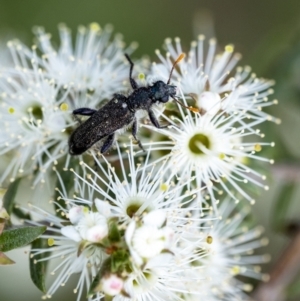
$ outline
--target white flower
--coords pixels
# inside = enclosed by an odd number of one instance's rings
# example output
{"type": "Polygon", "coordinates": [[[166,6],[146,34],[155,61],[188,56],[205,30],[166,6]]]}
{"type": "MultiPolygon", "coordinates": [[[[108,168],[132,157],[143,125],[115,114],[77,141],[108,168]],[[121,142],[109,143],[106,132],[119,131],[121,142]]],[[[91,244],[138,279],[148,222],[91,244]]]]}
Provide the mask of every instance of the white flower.
{"type": "MultiPolygon", "coordinates": [[[[35,183],[39,180],[43,180],[44,174],[51,164],[56,164],[59,159],[66,154],[66,150],[68,135],[65,129],[73,124],[70,114],[65,112],[62,108],[65,98],[64,94],[60,95],[59,88],[54,85],[50,80],[46,79],[44,74],[33,62],[30,70],[16,66],[16,69],[9,69],[0,74],[0,91],[1,105],[0,125],[2,132],[0,139],[0,155],[13,155],[5,171],[1,176],[0,182],[3,182],[8,176],[12,182],[17,177],[24,174],[31,174],[35,168],[39,171],[35,183]]],[[[11,47],[18,47],[18,44],[10,43],[11,47]]]]}
{"type": "MultiPolygon", "coordinates": [[[[140,221],[133,220],[126,229],[125,239],[130,251],[131,259],[133,270],[127,277],[124,287],[126,292],[133,298],[139,300],[150,300],[154,298],[158,300],[163,300],[168,296],[176,297],[172,291],[171,283],[168,278],[168,271],[174,266],[174,257],[171,251],[175,245],[173,229],[166,225],[167,223],[166,216],[163,211],[156,210],[149,213],[140,221]],[[161,216],[164,216],[162,224],[161,216]]],[[[180,273],[175,270],[173,277],[179,277],[180,273]]],[[[172,273],[169,274],[170,277],[172,273]]]]}
{"type": "Polygon", "coordinates": [[[105,277],[102,278],[101,283],[101,288],[104,293],[104,294],[112,296],[114,296],[120,293],[123,288],[124,282],[121,278],[114,274],[110,274],[109,276],[105,277]]]}
{"type": "Polygon", "coordinates": [[[190,281],[189,286],[191,294],[186,294],[185,300],[199,300],[199,295],[205,291],[205,295],[204,299],[213,301],[222,300],[247,300],[250,298],[243,292],[248,292],[252,289],[252,285],[244,282],[234,276],[241,275],[247,277],[259,279],[267,279],[266,275],[262,274],[259,265],[268,261],[270,256],[264,255],[254,255],[254,250],[263,246],[267,243],[267,239],[260,237],[262,233],[261,227],[249,228],[245,220],[249,213],[249,208],[242,209],[237,207],[227,198],[221,204],[219,211],[221,215],[219,219],[215,222],[210,221],[203,223],[199,220],[203,227],[201,231],[187,231],[185,235],[186,237],[186,244],[190,244],[195,250],[189,249],[189,252],[194,255],[191,261],[191,269],[187,273],[186,278],[204,279],[194,284],[190,281]],[[199,237],[203,239],[196,242],[199,237]],[[198,265],[199,269],[195,269],[198,265]]]}
{"type": "Polygon", "coordinates": [[[127,89],[124,81],[128,82],[129,74],[129,65],[123,52],[132,53],[134,46],[125,49],[121,37],[117,36],[111,40],[112,27],[108,26],[101,30],[98,24],[91,24],[89,28],[79,27],[78,34],[73,50],[70,30],[64,25],[59,26],[61,41],[60,49],[55,49],[50,42],[50,36],[41,28],[36,28],[37,44],[30,49],[17,40],[8,43],[9,48],[13,62],[13,66],[0,69],[0,104],[2,109],[0,116],[0,126],[3,132],[0,139],[0,156],[7,156],[10,162],[0,178],[0,183],[7,179],[11,181],[20,176],[33,174],[34,169],[38,171],[34,181],[34,185],[40,181],[45,182],[45,173],[52,164],[56,164],[60,158],[67,156],[66,168],[71,158],[67,155],[68,143],[68,138],[75,126],[71,113],[76,108],[83,107],[98,108],[100,101],[106,98],[111,98],[115,92],[127,89]],[[42,56],[40,57],[37,47],[42,51],[42,56]]]}
{"type": "Polygon", "coordinates": [[[92,23],[89,27],[79,26],[75,41],[72,41],[71,30],[63,24],[59,25],[60,46],[58,48],[54,47],[51,41],[51,35],[47,33],[40,27],[36,27],[34,31],[37,39],[37,45],[42,52],[42,58],[38,60],[40,66],[44,69],[47,74],[58,86],[66,88],[67,86],[71,90],[84,92],[91,91],[100,99],[111,98],[114,93],[124,89],[124,81],[128,82],[129,68],[124,53],[130,54],[137,47],[136,43],[132,43],[128,48],[125,48],[125,44],[120,34],[112,37],[113,26],[109,25],[102,28],[96,23],[92,23]]]}
{"type": "MultiPolygon", "coordinates": [[[[61,208],[61,214],[69,218],[71,225],[66,225],[58,218],[42,213],[39,217],[51,222],[50,233],[42,236],[48,239],[48,243],[53,246],[51,255],[41,260],[64,257],[55,270],[61,269],[59,275],[47,293],[48,298],[55,292],[59,285],[66,282],[72,273],[80,273],[80,281],[76,288],[80,295],[84,287],[94,292],[97,296],[89,297],[98,300],[104,295],[112,295],[114,301],[124,301],[129,299],[165,301],[168,297],[176,301],[182,300],[182,296],[189,293],[189,286],[196,280],[203,280],[206,276],[190,274],[190,262],[201,259],[194,251],[198,246],[203,244],[203,235],[196,238],[195,234],[205,230],[207,220],[194,197],[184,191],[184,186],[178,181],[174,187],[170,181],[171,176],[164,163],[160,161],[161,166],[157,169],[148,162],[149,156],[144,163],[135,164],[135,155],[131,144],[130,151],[127,155],[129,170],[125,170],[125,160],[119,151],[121,169],[124,179],[117,176],[111,165],[103,158],[103,164],[99,165],[99,174],[85,164],[81,164],[83,169],[83,178],[75,172],[75,198],[67,198],[68,194],[60,176],[62,198],[66,203],[68,209],[61,208]],[[130,210],[124,209],[120,197],[117,193],[118,189],[127,198],[133,192],[135,202],[130,202],[130,210]],[[136,203],[137,196],[143,199],[147,206],[143,211],[139,211],[143,203],[136,203]],[[111,281],[106,281],[112,273],[118,278],[115,285],[111,281]],[[152,193],[142,195],[138,193],[146,190],[152,193]],[[96,276],[100,277],[96,282],[90,283],[96,276]],[[148,197],[153,204],[149,208],[148,197]],[[109,234],[108,229],[115,229],[109,234]]],[[[46,253],[50,249],[35,249],[36,254],[46,253]]],[[[203,267],[199,267],[192,272],[200,271],[203,267]]]]}
{"type": "Polygon", "coordinates": [[[248,292],[252,290],[252,285],[246,282],[245,278],[235,278],[239,275],[252,278],[260,279],[267,279],[266,275],[261,274],[261,268],[257,265],[267,262],[270,256],[264,255],[255,255],[254,251],[267,243],[266,238],[260,239],[262,231],[261,227],[251,228],[245,219],[249,215],[249,210],[242,206],[237,206],[227,198],[221,204],[219,211],[222,215],[216,220],[203,221],[196,212],[191,210],[190,215],[190,223],[193,227],[184,227],[183,232],[178,241],[180,249],[176,255],[176,267],[182,269],[181,282],[176,282],[176,278],[170,278],[166,281],[176,287],[180,300],[186,300],[190,301],[203,300],[213,301],[224,300],[228,301],[233,300],[249,300],[248,292]]]}
{"type": "Polygon", "coordinates": [[[172,244],[172,239],[174,235],[172,228],[163,225],[166,221],[166,217],[165,212],[160,210],[156,210],[146,214],[142,220],[142,225],[139,227],[135,221],[130,222],[133,224],[128,227],[125,235],[127,244],[128,244],[135,257],[139,256],[138,263],[139,265],[142,261],[142,258],[146,260],[150,259],[160,254],[164,250],[171,248],[172,244]]]}
{"type": "MultiPolygon", "coordinates": [[[[165,212],[161,210],[153,211],[147,214],[140,220],[136,219],[132,221],[126,229],[125,238],[131,254],[134,269],[129,275],[124,287],[126,291],[133,299],[140,300],[165,300],[169,298],[172,300],[182,300],[183,293],[189,294],[189,289],[188,284],[199,280],[203,280],[204,277],[195,276],[187,273],[192,269],[190,264],[194,259],[195,246],[203,241],[203,235],[198,236],[192,235],[192,241],[188,240],[187,233],[195,233],[199,234],[199,230],[204,230],[208,226],[203,226],[207,217],[203,217],[199,209],[197,202],[189,202],[185,204],[181,203],[184,208],[179,209],[174,206],[174,212],[166,217],[165,212]],[[189,274],[190,278],[186,277],[189,274]]],[[[127,300],[121,297],[115,300],[127,300]]],[[[208,217],[211,222],[215,217],[208,217]]]]}
{"type": "Polygon", "coordinates": [[[214,115],[216,114],[222,109],[221,98],[219,94],[215,92],[207,91],[203,91],[196,99],[196,106],[208,113],[206,114],[214,115]]]}
{"type": "MultiPolygon", "coordinates": [[[[84,171],[82,177],[74,172],[76,180],[77,192],[74,200],[62,195],[69,204],[75,203],[84,205],[93,206],[93,196],[97,195],[95,206],[98,212],[118,225],[119,230],[124,230],[124,237],[111,248],[107,249],[113,251],[118,245],[122,251],[127,250],[130,259],[127,264],[130,264],[131,268],[119,272],[118,276],[124,280],[124,291],[114,297],[114,301],[121,300],[127,300],[126,294],[137,300],[165,300],[170,297],[174,300],[181,300],[176,295],[177,287],[182,275],[182,263],[177,264],[177,259],[182,257],[181,250],[177,243],[181,234],[186,226],[192,227],[188,213],[188,205],[193,201],[194,195],[192,191],[185,193],[183,189],[186,183],[177,182],[176,185],[171,182],[172,176],[165,167],[166,163],[162,161],[157,162],[158,167],[149,163],[150,151],[146,153],[145,161],[137,161],[141,152],[134,153],[132,144],[126,155],[122,156],[117,143],[119,163],[121,167],[121,175],[117,174],[113,166],[103,156],[101,165],[99,160],[95,158],[98,163],[98,172],[81,162],[84,171]],[[128,170],[124,168],[128,165],[128,170]],[[123,241],[127,244],[122,245],[123,241]]],[[[109,274],[115,271],[105,271],[109,274]]],[[[80,217],[82,210],[78,210],[80,217]]],[[[199,205],[195,204],[198,211],[199,205]]]]}
{"type": "MultiPolygon", "coordinates": [[[[27,222],[34,225],[49,225],[41,238],[47,240],[49,248],[34,248],[31,253],[37,262],[55,259],[58,263],[51,274],[57,274],[44,298],[51,298],[59,286],[63,286],[74,273],[79,277],[75,290],[80,301],[84,290],[89,292],[88,300],[138,301],[231,300],[247,299],[245,292],[251,289],[250,285],[241,281],[236,275],[266,280],[257,265],[269,259],[264,255],[253,255],[255,249],[266,243],[266,239],[260,239],[261,228],[248,229],[245,219],[249,213],[233,203],[242,198],[255,202],[242,187],[248,182],[265,188],[263,175],[248,166],[248,159],[273,162],[256,154],[263,146],[272,144],[245,139],[264,136],[255,127],[266,119],[277,121],[260,109],[273,103],[269,99],[271,82],[250,77],[249,68],[238,68],[233,78],[227,77],[237,63],[240,55],[233,55],[233,47],[229,45],[221,55],[215,56],[216,43],[213,39],[205,55],[202,35],[197,43],[193,42],[189,55],[175,70],[172,79],[178,87],[185,106],[187,97],[195,100],[199,114],[178,107],[178,118],[160,113],[170,124],[166,129],[150,128],[156,132],[168,136],[171,140],[143,143],[149,150],[135,152],[132,141],[129,146],[116,143],[116,155],[109,158],[92,153],[96,168],[83,161],[69,169],[75,177],[74,188],[63,181],[59,168],[55,168],[58,178],[60,196],[54,201],[57,217],[33,206],[27,212],[34,218],[27,222]],[[168,150],[169,154],[158,158],[152,155],[154,150],[168,150]],[[228,194],[219,208],[216,195],[228,194]]],[[[0,126],[2,133],[0,140],[0,155],[13,156],[0,182],[10,177],[11,181],[23,174],[32,175],[38,171],[34,183],[44,179],[44,174],[50,171],[50,166],[65,161],[64,167],[69,167],[70,157],[67,153],[67,141],[75,123],[71,118],[72,109],[85,106],[96,108],[102,100],[125,88],[129,71],[124,52],[130,53],[134,48],[125,48],[120,36],[111,39],[111,27],[102,29],[94,23],[88,28],[80,27],[74,44],[69,29],[64,25],[59,26],[60,46],[55,48],[43,28],[35,28],[37,43],[31,50],[17,41],[9,43],[15,67],[0,69],[0,126]]],[[[158,54],[163,63],[153,67],[153,71],[167,79],[173,61],[182,52],[180,42],[177,38],[175,47],[167,39],[167,59],[158,54]]]]}
{"type": "MultiPolygon", "coordinates": [[[[172,182],[173,176],[166,168],[166,162],[160,160],[157,164],[149,164],[150,158],[151,150],[148,151],[144,163],[137,163],[141,152],[134,153],[132,143],[130,146],[130,151],[126,150],[126,154],[123,159],[118,143],[117,145],[119,162],[121,167],[121,175],[117,174],[113,165],[103,156],[100,162],[95,156],[99,171],[97,172],[85,163],[81,162],[85,175],[82,177],[73,170],[79,186],[84,185],[90,188],[98,196],[95,205],[101,214],[117,217],[121,223],[128,226],[132,219],[157,210],[170,211],[175,210],[180,201],[186,197],[193,199],[192,191],[188,196],[180,194],[186,183],[177,183],[176,185],[172,182]],[[128,170],[125,169],[126,160],[128,160],[128,170]]],[[[75,202],[91,206],[94,198],[88,198],[78,197],[75,202]]],[[[70,198],[70,202],[75,201],[70,198]]],[[[193,180],[192,177],[189,181],[193,180]]]]}
{"type": "MultiPolygon", "coordinates": [[[[87,106],[97,108],[99,101],[107,97],[112,97],[113,93],[120,90],[124,79],[128,79],[129,67],[123,63],[124,59],[123,45],[119,38],[109,43],[110,31],[109,27],[100,34],[100,27],[94,24],[88,30],[81,27],[75,50],[71,50],[70,31],[64,26],[60,27],[62,42],[61,48],[57,53],[49,43],[49,35],[43,33],[42,29],[36,29],[40,46],[44,51],[48,51],[41,60],[36,51],[36,45],[29,49],[18,41],[12,41],[8,43],[14,63],[14,67],[8,67],[0,71],[0,104],[2,108],[0,117],[0,126],[3,130],[0,140],[0,155],[11,156],[10,162],[0,178],[0,183],[8,178],[12,181],[17,177],[26,174],[32,174],[35,168],[39,171],[35,179],[34,184],[40,181],[45,181],[44,174],[49,167],[67,154],[67,143],[70,132],[75,123],[72,119],[71,113],[75,108],[87,106]],[[105,88],[101,88],[101,77],[103,82],[105,88]],[[85,78],[88,74],[93,82],[85,78]],[[94,90],[91,96],[89,90],[94,90]]],[[[66,166],[70,159],[67,159],[66,166]]]]}
{"type": "MultiPolygon", "coordinates": [[[[78,281],[76,286],[73,291],[77,294],[76,300],[79,301],[85,289],[89,289],[93,279],[98,272],[101,265],[107,256],[104,250],[94,245],[93,242],[98,242],[107,235],[107,225],[105,226],[99,213],[94,213],[85,208],[84,213],[79,220],[72,225],[64,226],[65,221],[38,208],[31,207],[30,214],[41,221],[42,224],[49,223],[50,226],[47,227],[48,233],[41,236],[42,239],[47,239],[49,248],[33,249],[33,257],[39,255],[44,255],[41,259],[37,259],[36,262],[42,261],[46,261],[55,259],[60,261],[51,273],[56,278],[48,290],[44,298],[51,298],[58,288],[64,285],[69,279],[71,275],[78,274],[78,281]],[[96,223],[101,234],[101,237],[89,232],[96,223]]],[[[70,208],[62,211],[66,217],[69,213],[74,214],[75,211],[79,212],[78,208],[66,206],[70,208]]],[[[40,222],[28,221],[29,223],[40,226],[40,222]]],[[[103,297],[103,293],[97,293],[97,298],[103,297]]],[[[92,296],[87,299],[92,301],[92,296]]]]}
{"type": "Polygon", "coordinates": [[[72,208],[71,207],[70,211],[69,216],[71,216],[70,220],[74,226],[67,226],[62,228],[62,234],[70,238],[74,236],[77,242],[79,236],[81,240],[86,240],[94,243],[99,242],[108,235],[108,230],[107,219],[103,215],[97,212],[90,212],[86,207],[82,211],[82,206],[77,206],[72,208]],[[75,236],[76,231],[78,235],[75,236]]]}
{"type": "MultiPolygon", "coordinates": [[[[172,278],[172,273],[168,272],[172,268],[172,264],[168,263],[167,265],[162,259],[156,267],[146,268],[142,271],[136,269],[130,274],[128,279],[125,283],[124,288],[129,295],[130,296],[129,300],[134,300],[143,301],[141,300],[149,301],[153,300],[162,301],[169,300],[167,299],[178,301],[181,299],[176,296],[175,290],[169,283],[170,278],[172,278]]],[[[120,295],[115,297],[114,301],[129,301],[126,297],[120,295]]]]}
{"type": "MultiPolygon", "coordinates": [[[[266,178],[245,164],[247,159],[253,159],[273,163],[273,161],[259,156],[255,152],[259,152],[264,145],[269,145],[274,146],[274,143],[256,142],[244,142],[243,139],[253,136],[260,136],[260,133],[252,128],[256,123],[249,124],[243,123],[244,117],[242,113],[230,115],[221,112],[214,116],[207,114],[201,115],[197,113],[185,112],[179,107],[181,118],[165,117],[173,126],[166,129],[161,129],[151,128],[164,134],[170,138],[172,142],[161,144],[162,149],[170,149],[168,168],[170,168],[171,173],[175,174],[184,181],[188,181],[194,175],[196,183],[199,188],[205,185],[210,196],[214,200],[213,204],[215,207],[215,198],[213,192],[218,183],[224,191],[238,201],[231,189],[238,192],[245,198],[253,203],[254,201],[245,191],[241,186],[245,183],[249,182],[268,189],[262,182],[266,178]]],[[[160,143],[156,142],[156,148],[160,149],[160,143]]]]}
{"type": "Polygon", "coordinates": [[[136,229],[133,237],[132,240],[133,247],[141,257],[147,258],[151,258],[158,254],[163,250],[165,246],[165,242],[164,231],[160,230],[155,227],[147,225],[145,225],[140,228],[136,229]]]}
{"type": "MultiPolygon", "coordinates": [[[[271,120],[279,123],[279,120],[262,111],[264,107],[277,104],[277,100],[269,100],[268,98],[274,91],[270,88],[275,82],[262,79],[258,79],[248,66],[244,68],[238,67],[234,73],[233,69],[237,64],[241,56],[233,53],[234,49],[233,45],[227,45],[223,53],[216,54],[217,44],[215,39],[210,39],[207,53],[205,50],[204,36],[200,35],[197,42],[193,41],[189,52],[185,59],[182,60],[178,66],[178,71],[174,70],[172,78],[175,83],[181,88],[186,97],[193,98],[196,102],[196,106],[200,108],[202,112],[206,112],[214,115],[220,110],[224,110],[228,113],[232,113],[236,111],[241,111],[246,113],[248,118],[252,118],[260,123],[266,120],[271,120]]],[[[183,52],[179,37],[176,38],[174,47],[170,38],[165,40],[167,55],[165,59],[158,50],[156,52],[162,63],[153,66],[153,75],[162,77],[165,81],[168,78],[170,69],[174,60],[183,52]]]]}
{"type": "Polygon", "coordinates": [[[77,224],[83,217],[84,219],[84,215],[87,210],[87,208],[83,206],[75,206],[70,209],[68,213],[68,217],[70,221],[73,224],[77,224]]]}

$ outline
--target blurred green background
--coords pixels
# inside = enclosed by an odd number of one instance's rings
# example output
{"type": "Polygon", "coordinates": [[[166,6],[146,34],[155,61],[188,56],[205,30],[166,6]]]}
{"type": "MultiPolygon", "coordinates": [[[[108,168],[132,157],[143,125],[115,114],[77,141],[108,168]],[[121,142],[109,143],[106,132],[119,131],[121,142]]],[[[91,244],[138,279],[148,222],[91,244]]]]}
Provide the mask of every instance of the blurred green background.
{"type": "Polygon", "coordinates": [[[31,41],[31,28],[35,25],[42,25],[55,36],[57,24],[63,22],[75,30],[79,24],[87,24],[93,21],[99,22],[100,25],[110,23],[115,26],[116,31],[123,33],[127,41],[138,41],[140,45],[137,54],[152,53],[154,49],[159,48],[166,37],[180,36],[187,44],[200,32],[196,32],[202,24],[203,28],[207,27],[204,19],[196,21],[197,14],[207,18],[210,13],[214,22],[217,38],[221,44],[234,43],[239,51],[244,54],[245,58],[256,50],[270,32],[285,29],[285,35],[289,35],[293,24],[299,19],[299,1],[295,0],[282,1],[278,0],[204,0],[189,0],[185,1],[179,0],[129,0],[125,1],[119,0],[88,0],[84,1],[76,0],[29,0],[25,1],[19,0],[0,0],[0,27],[2,32],[8,30],[22,36],[24,40],[31,41]]]}
{"type": "MultiPolygon", "coordinates": [[[[216,36],[221,47],[229,43],[235,44],[235,50],[243,55],[240,65],[250,65],[259,77],[274,78],[276,82],[274,98],[279,100],[279,105],[270,109],[270,113],[282,119],[282,125],[269,124],[265,126],[266,140],[276,142],[276,148],[266,151],[266,155],[275,157],[276,162],[271,170],[269,183],[270,191],[262,192],[253,208],[258,221],[266,228],[266,233],[271,242],[267,251],[272,254],[272,262],[265,269],[269,272],[279,255],[289,242],[289,238],[281,231],[289,220],[299,220],[300,214],[299,198],[300,194],[300,134],[300,0],[126,0],[25,0],[0,0],[0,43],[16,37],[29,45],[33,43],[31,30],[34,25],[42,25],[58,42],[57,25],[62,22],[70,27],[75,35],[77,26],[97,22],[101,25],[113,24],[116,32],[122,33],[126,42],[138,41],[139,47],[133,56],[137,57],[146,54],[155,59],[154,50],[161,47],[166,37],[181,37],[183,46],[189,47],[190,41],[201,33],[209,37],[216,36]]],[[[12,252],[10,257],[19,263],[13,267],[1,267],[0,294],[0,301],[40,300],[41,294],[30,281],[26,250],[12,252]]],[[[67,298],[64,294],[69,289],[61,289],[51,300],[61,300],[67,298]]],[[[292,288],[289,300],[300,300],[299,291],[292,288]]]]}

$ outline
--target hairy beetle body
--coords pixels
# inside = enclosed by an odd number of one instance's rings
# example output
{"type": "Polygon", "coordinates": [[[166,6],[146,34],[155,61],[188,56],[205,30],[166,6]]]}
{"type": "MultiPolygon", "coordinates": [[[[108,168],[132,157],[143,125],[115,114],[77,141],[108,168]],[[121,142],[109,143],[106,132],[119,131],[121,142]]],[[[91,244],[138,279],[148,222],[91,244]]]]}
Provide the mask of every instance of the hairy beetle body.
{"type": "MultiPolygon", "coordinates": [[[[153,85],[146,87],[139,87],[132,77],[132,72],[134,64],[126,53],[125,55],[130,64],[130,68],[129,77],[133,92],[127,97],[121,94],[114,94],[113,98],[105,105],[98,110],[87,108],[80,108],[73,111],[73,115],[79,115],[90,116],[90,118],[81,124],[71,135],[69,139],[69,153],[72,155],[80,155],[86,151],[101,139],[106,138],[101,148],[101,153],[105,153],[112,145],[114,141],[115,132],[120,129],[132,124],[132,134],[139,146],[143,149],[141,142],[136,138],[137,130],[137,122],[135,114],[139,110],[143,110],[147,111],[151,122],[156,128],[162,128],[155,116],[151,108],[154,103],[166,103],[171,96],[175,100],[176,90],[176,86],[169,85],[170,78],[167,84],[162,81],[156,81],[153,85]]],[[[176,63],[176,61],[170,74],[170,77],[176,63]]]]}

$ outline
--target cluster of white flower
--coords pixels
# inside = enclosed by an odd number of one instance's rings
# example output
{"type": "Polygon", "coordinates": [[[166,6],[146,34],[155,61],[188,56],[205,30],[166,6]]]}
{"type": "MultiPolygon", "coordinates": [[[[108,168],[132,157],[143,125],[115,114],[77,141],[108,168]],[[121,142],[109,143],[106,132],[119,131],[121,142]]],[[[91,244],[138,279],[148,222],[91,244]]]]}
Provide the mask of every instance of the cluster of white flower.
{"type": "MultiPolygon", "coordinates": [[[[16,40],[8,43],[15,66],[0,69],[0,102],[2,109],[0,117],[1,139],[0,153],[11,159],[0,179],[4,183],[25,175],[33,176],[35,184],[47,181],[47,172],[54,170],[58,179],[60,196],[53,201],[57,212],[51,214],[32,204],[27,210],[34,218],[29,222],[35,225],[48,224],[48,231],[40,237],[47,240],[48,248],[34,248],[31,254],[36,263],[56,258],[61,261],[51,274],[56,278],[44,297],[48,298],[74,274],[80,274],[76,289],[78,301],[86,289],[90,300],[141,300],[145,301],[160,300],[189,301],[200,300],[248,300],[253,284],[242,281],[247,277],[266,281],[267,275],[262,274],[259,265],[269,260],[267,255],[254,255],[254,250],[266,244],[268,239],[261,238],[262,228],[251,226],[247,218],[250,214],[249,205],[255,202],[251,189],[254,185],[268,189],[264,183],[265,177],[258,170],[256,161],[264,161],[272,164],[273,161],[258,154],[264,146],[275,146],[270,142],[263,142],[264,134],[256,127],[265,121],[281,122],[262,109],[278,102],[269,99],[273,82],[257,78],[248,67],[237,67],[235,73],[231,75],[241,55],[234,54],[232,45],[226,46],[224,52],[218,53],[216,40],[210,40],[208,47],[203,36],[191,44],[191,49],[174,70],[170,82],[177,87],[182,107],[167,102],[165,110],[156,108],[162,120],[170,125],[165,128],[157,128],[144,122],[139,133],[143,145],[147,151],[143,152],[125,138],[114,146],[109,155],[99,157],[91,150],[91,156],[80,156],[78,161],[67,153],[67,140],[75,125],[71,117],[72,110],[79,107],[97,108],[104,99],[109,99],[114,93],[127,90],[129,67],[123,52],[131,54],[135,44],[126,49],[120,36],[111,37],[111,26],[101,29],[96,23],[87,28],[80,26],[73,49],[70,31],[64,24],[59,26],[61,45],[57,50],[51,43],[50,36],[41,28],[35,28],[37,43],[30,49],[16,40]],[[71,173],[75,183],[65,183],[62,173],[71,173]]],[[[157,51],[161,63],[153,64],[148,79],[159,78],[167,82],[173,64],[183,51],[178,37],[174,45],[170,39],[166,40],[166,57],[157,51]]],[[[143,63],[137,63],[139,70],[144,70],[143,63]]]]}
{"type": "Polygon", "coordinates": [[[61,45],[57,50],[51,45],[50,34],[46,34],[42,28],[35,28],[37,42],[30,50],[18,40],[7,42],[12,55],[14,66],[0,69],[0,100],[1,104],[0,127],[2,131],[0,142],[0,154],[8,157],[10,161],[0,178],[0,184],[8,179],[12,181],[21,176],[37,173],[34,184],[40,181],[45,182],[45,174],[49,167],[57,163],[59,159],[70,160],[67,156],[67,139],[75,123],[70,117],[73,110],[81,106],[97,107],[101,101],[110,97],[113,93],[126,90],[126,80],[128,83],[128,69],[124,55],[124,51],[130,54],[137,45],[133,44],[126,49],[120,35],[111,38],[112,27],[108,26],[102,29],[96,24],[91,24],[88,28],[79,27],[74,50],[70,30],[64,25],[59,26],[61,45]],[[37,54],[42,51],[42,55],[37,54]]]}
{"type": "MultiPolygon", "coordinates": [[[[242,226],[245,218],[249,212],[244,209],[240,212],[230,198],[225,199],[219,210],[221,215],[216,215],[212,209],[200,209],[196,190],[184,193],[187,181],[173,182],[165,162],[158,168],[147,162],[137,163],[139,157],[135,155],[132,144],[127,158],[122,158],[120,149],[121,176],[117,176],[116,169],[106,159],[103,165],[96,159],[99,169],[98,173],[82,161],[83,173],[82,177],[74,171],[76,191],[73,197],[68,197],[64,185],[61,193],[67,207],[59,209],[59,214],[70,222],[66,226],[66,220],[55,216],[36,208],[28,211],[39,219],[50,224],[48,228],[50,234],[46,234],[41,237],[47,239],[49,248],[33,249],[33,256],[52,253],[37,261],[45,261],[57,257],[61,262],[51,274],[55,276],[55,280],[44,297],[49,298],[60,285],[64,284],[71,274],[81,272],[80,278],[74,292],[78,293],[78,301],[84,288],[89,289],[90,300],[98,300],[104,297],[116,300],[165,300],[169,298],[173,300],[196,300],[200,296],[208,300],[219,300],[220,296],[231,301],[233,296],[243,299],[252,286],[237,280],[235,276],[242,275],[254,278],[264,278],[257,265],[264,262],[268,259],[266,255],[252,255],[253,250],[263,245],[267,241],[259,239],[262,229],[249,229],[242,226]],[[124,167],[126,161],[129,165],[129,171],[124,167]],[[59,275],[54,273],[59,269],[59,275]]],[[[31,222],[37,226],[39,222],[31,222]]],[[[147,154],[149,159],[151,150],[147,154]]]]}

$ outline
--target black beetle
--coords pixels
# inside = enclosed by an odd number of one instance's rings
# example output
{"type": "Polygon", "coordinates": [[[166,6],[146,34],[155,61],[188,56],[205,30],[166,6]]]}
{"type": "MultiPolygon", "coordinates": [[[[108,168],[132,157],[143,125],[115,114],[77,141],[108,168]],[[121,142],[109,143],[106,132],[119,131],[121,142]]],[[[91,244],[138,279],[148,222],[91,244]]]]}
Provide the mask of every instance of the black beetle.
{"type": "Polygon", "coordinates": [[[105,153],[112,145],[114,141],[115,132],[120,129],[128,125],[132,124],[132,135],[137,142],[140,148],[144,150],[142,144],[136,137],[137,131],[137,120],[135,114],[137,110],[146,110],[153,125],[158,128],[163,128],[157,120],[151,107],[156,103],[166,103],[171,96],[175,101],[176,90],[176,86],[169,84],[173,70],[176,65],[185,55],[181,54],[174,64],[171,70],[168,82],[156,81],[153,85],[146,87],[138,87],[137,83],[132,77],[132,73],[134,65],[129,56],[126,53],[125,55],[130,64],[130,68],[129,77],[131,85],[134,91],[127,97],[121,94],[114,94],[112,99],[105,105],[98,110],[87,108],[78,108],[73,111],[74,115],[92,116],[80,125],[71,135],[69,139],[69,153],[72,155],[80,155],[86,151],[101,139],[107,137],[102,146],[100,152],[105,153]]]}

